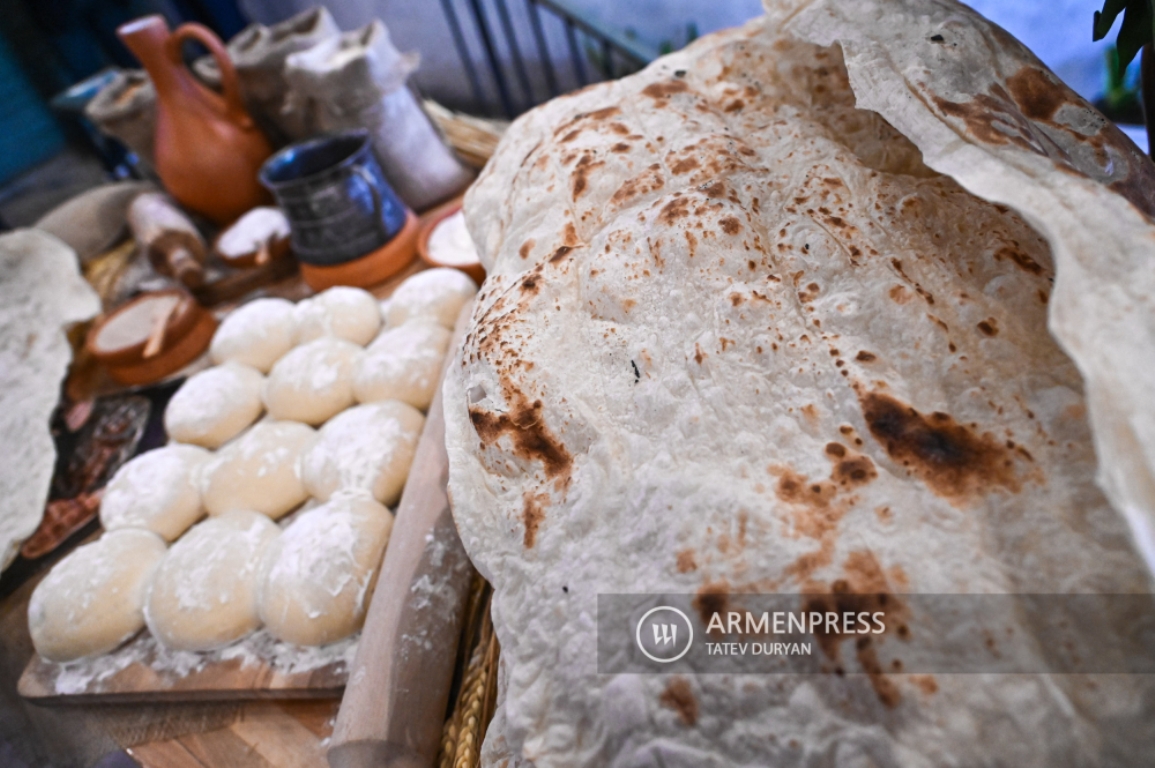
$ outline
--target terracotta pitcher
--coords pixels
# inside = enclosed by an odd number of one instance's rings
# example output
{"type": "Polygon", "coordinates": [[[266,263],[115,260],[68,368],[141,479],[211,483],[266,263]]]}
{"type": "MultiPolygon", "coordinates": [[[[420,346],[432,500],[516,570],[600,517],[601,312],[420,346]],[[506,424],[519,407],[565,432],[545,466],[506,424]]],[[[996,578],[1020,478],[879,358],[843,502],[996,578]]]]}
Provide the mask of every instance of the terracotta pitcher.
{"type": "Polygon", "coordinates": [[[193,23],[184,24],[171,33],[163,17],[156,15],[138,19],[117,29],[120,38],[142,63],[156,88],[157,100],[155,148],[156,170],[167,190],[183,205],[224,226],[252,208],[270,201],[268,193],[258,182],[258,171],[273,150],[243,105],[235,70],[221,41],[206,27],[193,23]],[[201,85],[184,64],[181,45],[190,38],[207,47],[220,69],[223,97],[201,85]]]}

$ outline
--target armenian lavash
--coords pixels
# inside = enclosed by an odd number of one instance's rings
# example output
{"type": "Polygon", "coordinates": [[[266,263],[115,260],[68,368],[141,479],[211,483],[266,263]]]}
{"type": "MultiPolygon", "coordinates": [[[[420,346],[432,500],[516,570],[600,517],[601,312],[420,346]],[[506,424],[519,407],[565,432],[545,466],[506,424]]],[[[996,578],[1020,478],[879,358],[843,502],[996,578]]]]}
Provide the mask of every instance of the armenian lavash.
{"type": "MultiPolygon", "coordinates": [[[[500,707],[486,739],[484,764],[520,766],[1085,766],[1142,764],[1155,746],[1155,686],[1143,676],[870,675],[849,640],[841,653],[848,675],[680,676],[595,674],[596,595],[617,592],[681,592],[711,595],[714,605],[742,592],[824,592],[840,581],[853,591],[903,593],[1145,592],[1151,584],[1142,557],[1152,505],[1153,410],[1141,397],[1152,378],[1152,230],[1150,162],[1010,37],[956,2],[829,2],[769,4],[767,18],[706,38],[635,75],[552,101],[517,120],[465,202],[469,227],[489,272],[463,352],[445,386],[451,497],[463,543],[494,589],[493,616],[502,651],[500,707]]],[[[961,620],[990,631],[994,648],[1007,631],[1036,643],[1041,656],[1057,637],[1087,657],[1129,617],[985,615],[979,610],[961,620]]],[[[889,667],[911,649],[936,642],[914,613],[908,638],[877,638],[871,664],[889,667]]]]}

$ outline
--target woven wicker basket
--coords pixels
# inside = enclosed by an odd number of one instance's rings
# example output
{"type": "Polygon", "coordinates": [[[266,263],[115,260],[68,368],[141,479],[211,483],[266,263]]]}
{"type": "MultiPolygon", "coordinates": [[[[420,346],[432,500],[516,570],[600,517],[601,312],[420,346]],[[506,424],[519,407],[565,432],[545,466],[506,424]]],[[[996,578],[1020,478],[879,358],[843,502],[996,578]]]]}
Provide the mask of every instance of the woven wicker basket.
{"type": "Polygon", "coordinates": [[[455,675],[455,683],[450,714],[444,726],[441,751],[438,761],[439,768],[474,768],[479,762],[481,745],[493,716],[496,703],[499,648],[490,616],[489,606],[492,590],[486,581],[476,575],[468,606],[455,675]]]}

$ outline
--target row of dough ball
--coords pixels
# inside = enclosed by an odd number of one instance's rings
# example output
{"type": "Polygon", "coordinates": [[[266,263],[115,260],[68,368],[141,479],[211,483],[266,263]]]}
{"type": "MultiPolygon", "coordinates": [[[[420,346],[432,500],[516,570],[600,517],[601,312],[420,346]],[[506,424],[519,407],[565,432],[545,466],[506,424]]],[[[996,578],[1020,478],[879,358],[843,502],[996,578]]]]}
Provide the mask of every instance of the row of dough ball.
{"type": "Polygon", "coordinates": [[[205,651],[228,645],[264,624],[280,640],[303,645],[327,644],[355,632],[360,626],[393,520],[386,506],[396,503],[408,472],[428,407],[457,313],[477,288],[468,277],[454,270],[428,270],[405,281],[385,306],[360,288],[334,288],[295,305],[276,298],[250,302],[226,318],[214,337],[209,353],[218,366],[191,377],[169,403],[164,422],[174,443],[128,461],[107,485],[100,509],[106,535],[63,559],[34,592],[28,619],[38,653],[51,660],[64,661],[108,652],[147,626],[161,644],[177,650],[205,651]],[[323,503],[297,513],[284,531],[273,522],[311,497],[323,503]],[[355,398],[368,404],[349,408],[355,398]],[[269,417],[253,425],[265,409],[269,417]]]}
{"type": "Polygon", "coordinates": [[[219,365],[192,376],[173,397],[165,413],[166,430],[174,441],[212,448],[223,446],[267,411],[271,418],[319,425],[357,402],[365,403],[396,399],[425,411],[432,400],[451,335],[449,331],[461,307],[477,290],[470,278],[454,269],[435,269],[419,273],[402,283],[383,309],[368,291],[338,286],[295,305],[283,299],[260,299],[246,304],[227,317],[214,336],[209,354],[219,365]]]}
{"type": "Polygon", "coordinates": [[[236,510],[252,510],[277,520],[310,497],[326,502],[338,491],[365,493],[381,504],[392,507],[400,497],[424,423],[424,416],[413,407],[395,400],[350,408],[317,430],[299,422],[262,420],[216,453],[199,447],[174,443],[139,455],[121,467],[106,486],[99,514],[104,529],[141,528],[155,532],[167,541],[173,541],[205,514],[217,515],[236,510]]]}
{"type": "Polygon", "coordinates": [[[229,645],[264,625],[279,640],[300,645],[322,645],[347,637],[360,629],[375,585],[377,565],[389,540],[393,517],[387,509],[366,497],[348,493],[298,514],[284,530],[263,514],[238,509],[200,522],[168,549],[159,534],[136,527],[109,531],[96,542],[82,546],[64,558],[36,588],[29,605],[29,630],[37,652],[47,660],[65,662],[112,651],[146,626],[162,646],[183,651],[209,651],[229,645]]]}

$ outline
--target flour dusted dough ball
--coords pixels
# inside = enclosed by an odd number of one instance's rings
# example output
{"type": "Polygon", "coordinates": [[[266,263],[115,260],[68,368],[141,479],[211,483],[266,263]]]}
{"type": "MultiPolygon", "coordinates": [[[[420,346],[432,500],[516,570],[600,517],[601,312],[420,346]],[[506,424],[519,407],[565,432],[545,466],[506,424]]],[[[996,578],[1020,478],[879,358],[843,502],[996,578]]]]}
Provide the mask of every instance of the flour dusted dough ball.
{"type": "Polygon", "coordinates": [[[293,347],[295,338],[294,304],[284,299],[276,298],[261,298],[243,305],[227,316],[216,331],[210,346],[210,357],[216,363],[235,362],[251,366],[263,373],[267,372],[275,362],[293,347]]]}
{"type": "Polygon", "coordinates": [[[165,552],[165,542],[154,533],[140,529],[124,529],[109,532],[97,541],[80,547],[61,560],[33,592],[28,609],[29,630],[37,652],[46,660],[62,662],[111,651],[138,632],[144,626],[143,607],[149,581],[165,552]]]}
{"type": "Polygon", "coordinates": [[[294,349],[275,365],[266,380],[264,390],[264,401],[269,414],[276,419],[288,419],[317,426],[354,403],[352,379],[355,364],[364,351],[352,342],[332,337],[323,337],[294,349]]]}
{"type": "Polygon", "coordinates": [[[404,486],[424,422],[424,416],[411,406],[396,400],[354,407],[332,419],[319,432],[320,437],[302,458],[302,474],[307,491],[317,499],[326,500],[339,491],[358,491],[370,493],[381,504],[392,505],[396,503],[404,486]]]}
{"type": "Polygon", "coordinates": [[[390,328],[381,333],[359,360],[354,372],[353,385],[354,395],[359,402],[373,402],[390,399],[399,400],[424,411],[430,405],[440,378],[442,363],[450,343],[451,332],[442,326],[426,320],[414,320],[395,328],[390,328]]]}
{"type": "Polygon", "coordinates": [[[120,467],[106,486],[100,505],[100,520],[105,529],[141,528],[154,532],[168,541],[174,540],[203,515],[200,487],[201,472],[212,457],[211,452],[195,446],[172,444],[140,454],[120,467]]]}
{"type": "Polygon", "coordinates": [[[263,412],[262,394],[263,376],[258,370],[250,366],[237,363],[227,363],[200,372],[190,377],[172,397],[164,414],[165,428],[170,438],[181,443],[188,443],[216,449],[251,425],[263,412]]]}
{"type": "Polygon", "coordinates": [[[280,527],[262,513],[237,510],[199,523],[174,544],[161,561],[152,579],[144,609],[147,626],[161,644],[174,650],[205,651],[223,647],[245,636],[261,626],[257,608],[258,566],[265,549],[280,533],[280,527]]]}
{"type": "Polygon", "coordinates": [[[323,645],[346,637],[360,629],[375,583],[379,564],[390,534],[393,518],[386,508],[364,496],[340,495],[296,518],[268,548],[262,567],[263,578],[259,601],[260,617],[274,636],[281,640],[300,645],[323,645]]]}
{"type": "Polygon", "coordinates": [[[436,268],[420,272],[404,281],[393,294],[387,310],[387,322],[390,327],[396,327],[412,319],[418,318],[430,320],[448,328],[453,328],[461,308],[478,290],[473,280],[459,270],[447,268],[436,268]]]}
{"type": "Polygon", "coordinates": [[[382,322],[379,306],[375,297],[363,289],[341,286],[329,289],[298,304],[295,310],[298,345],[326,336],[334,336],[362,346],[374,338],[382,322]]]}
{"type": "Polygon", "coordinates": [[[210,515],[217,515],[236,510],[253,510],[277,519],[304,501],[307,495],[298,471],[299,458],[316,440],[316,432],[307,425],[289,421],[263,421],[220,450],[204,471],[203,504],[210,515]]]}

